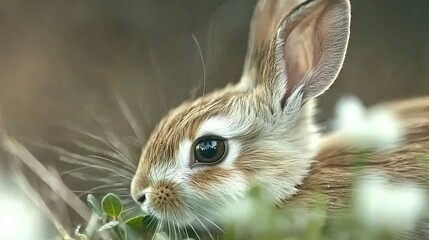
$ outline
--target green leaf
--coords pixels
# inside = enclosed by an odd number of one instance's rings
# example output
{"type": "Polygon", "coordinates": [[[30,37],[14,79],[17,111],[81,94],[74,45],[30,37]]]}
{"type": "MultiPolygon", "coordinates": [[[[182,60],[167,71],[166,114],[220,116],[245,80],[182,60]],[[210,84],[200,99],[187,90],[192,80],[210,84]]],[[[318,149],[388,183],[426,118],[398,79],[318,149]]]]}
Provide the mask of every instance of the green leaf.
{"type": "Polygon", "coordinates": [[[109,193],[103,198],[101,204],[103,212],[115,219],[121,215],[123,208],[123,206],[121,200],[120,201],[119,197],[112,193],[109,193]]]}
{"type": "Polygon", "coordinates": [[[101,217],[102,215],[102,211],[100,203],[93,194],[88,194],[87,199],[88,204],[92,210],[94,212],[99,216],[101,217]]]}
{"type": "Polygon", "coordinates": [[[101,227],[100,228],[98,231],[103,231],[114,228],[115,227],[118,225],[119,225],[119,221],[111,221],[105,224],[101,227]]]}
{"type": "Polygon", "coordinates": [[[141,240],[142,238],[141,232],[137,231],[128,225],[126,224],[121,224],[120,226],[122,230],[123,238],[126,240],[141,240]]]}
{"type": "Polygon", "coordinates": [[[144,216],[136,216],[134,217],[129,219],[125,221],[125,224],[133,229],[140,231],[143,227],[144,216]]]}

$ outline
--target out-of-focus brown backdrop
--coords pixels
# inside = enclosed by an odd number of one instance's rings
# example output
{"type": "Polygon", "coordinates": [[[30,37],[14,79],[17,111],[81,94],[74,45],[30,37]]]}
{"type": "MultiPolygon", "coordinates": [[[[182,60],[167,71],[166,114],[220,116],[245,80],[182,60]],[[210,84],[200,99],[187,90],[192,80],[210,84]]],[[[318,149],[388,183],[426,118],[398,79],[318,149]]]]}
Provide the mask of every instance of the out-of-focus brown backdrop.
{"type": "MultiPolygon", "coordinates": [[[[74,136],[67,134],[55,126],[66,121],[80,128],[93,130],[94,120],[90,113],[95,113],[111,123],[113,130],[123,134],[130,130],[111,93],[118,91],[132,107],[148,134],[162,115],[192,94],[202,94],[203,66],[193,34],[200,45],[206,68],[206,87],[208,91],[239,79],[247,43],[247,34],[255,0],[190,0],[182,1],[140,0],[121,1],[109,0],[61,0],[0,0],[0,111],[7,127],[15,136],[46,141],[55,144],[73,140],[74,136]]],[[[331,117],[334,104],[343,94],[357,94],[367,105],[381,101],[429,94],[429,0],[352,0],[352,33],[346,62],[340,76],[329,92],[320,98],[320,121],[324,122],[331,117]]],[[[42,161],[48,161],[44,153],[39,150],[38,155],[42,161]]]]}
{"type": "MultiPolygon", "coordinates": [[[[147,122],[145,131],[150,131],[153,126],[166,111],[190,96],[191,90],[200,85],[203,78],[203,70],[198,51],[192,35],[198,39],[205,60],[207,91],[239,79],[241,71],[250,19],[255,0],[194,0],[180,1],[138,0],[124,1],[103,0],[85,1],[81,0],[67,1],[43,0],[39,1],[17,0],[0,0],[0,102],[3,116],[8,124],[17,134],[34,137],[55,137],[56,132],[46,126],[66,120],[84,127],[88,119],[82,109],[91,108],[101,112],[105,118],[115,119],[120,113],[113,105],[110,89],[119,89],[128,102],[140,104],[147,122]]],[[[333,104],[343,94],[355,94],[368,104],[385,100],[429,94],[429,1],[425,0],[352,0],[352,33],[346,62],[340,76],[330,91],[320,99],[321,120],[331,117],[333,104]]],[[[115,122],[118,127],[125,123],[115,122]]],[[[197,93],[201,95],[201,87],[197,93]]]]}

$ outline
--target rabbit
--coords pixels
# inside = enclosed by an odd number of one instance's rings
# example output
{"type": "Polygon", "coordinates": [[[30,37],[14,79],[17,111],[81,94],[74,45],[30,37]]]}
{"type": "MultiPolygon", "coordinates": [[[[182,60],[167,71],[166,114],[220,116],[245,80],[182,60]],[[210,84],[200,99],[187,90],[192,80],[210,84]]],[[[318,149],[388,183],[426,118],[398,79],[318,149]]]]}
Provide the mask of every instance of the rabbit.
{"type": "MultiPolygon", "coordinates": [[[[346,198],[350,190],[352,159],[354,155],[354,149],[334,133],[323,137],[314,119],[316,98],[327,90],[337,77],[344,61],[350,33],[351,10],[349,0],[277,0],[260,0],[255,9],[251,24],[247,53],[241,78],[238,83],[229,85],[193,101],[187,101],[169,112],[154,129],[143,150],[131,186],[131,195],[144,211],[155,217],[163,224],[170,224],[177,227],[197,226],[203,221],[212,223],[220,221],[217,216],[218,210],[232,202],[238,202],[253,183],[260,183],[269,199],[282,205],[287,204],[312,204],[311,194],[320,190],[329,200],[329,208],[333,209],[348,205],[346,198]]],[[[406,143],[399,151],[389,156],[376,153],[370,157],[371,167],[379,167],[399,178],[407,178],[426,184],[429,180],[423,176],[423,167],[414,162],[408,152],[429,152],[429,119],[427,115],[429,108],[429,97],[387,104],[405,122],[408,133],[406,143]]]]}

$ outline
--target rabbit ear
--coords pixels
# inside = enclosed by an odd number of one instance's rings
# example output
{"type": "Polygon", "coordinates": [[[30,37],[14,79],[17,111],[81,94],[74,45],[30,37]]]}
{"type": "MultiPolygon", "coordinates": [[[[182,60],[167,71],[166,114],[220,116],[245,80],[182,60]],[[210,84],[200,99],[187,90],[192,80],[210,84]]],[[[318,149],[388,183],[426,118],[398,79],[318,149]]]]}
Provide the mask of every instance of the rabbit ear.
{"type": "Polygon", "coordinates": [[[278,25],[282,18],[294,8],[305,0],[259,0],[255,8],[250,26],[250,30],[247,53],[245,60],[242,77],[239,84],[244,89],[252,89],[256,84],[256,79],[260,76],[262,71],[261,66],[263,59],[267,57],[269,50],[271,40],[273,35],[276,31],[278,25]]]}
{"type": "Polygon", "coordinates": [[[289,104],[293,106],[300,106],[308,100],[317,96],[326,91],[336,78],[342,66],[344,59],[349,37],[350,19],[350,5],[348,0],[309,0],[295,7],[290,13],[286,12],[275,30],[268,46],[269,51],[266,57],[260,61],[262,71],[260,75],[256,74],[253,83],[255,88],[262,88],[263,97],[269,98],[277,106],[284,107],[289,104]]]}
{"type": "Polygon", "coordinates": [[[298,6],[287,16],[282,20],[272,41],[269,56],[266,62],[261,83],[268,88],[272,94],[273,100],[279,102],[283,108],[287,104],[297,105],[302,104],[311,98],[316,97],[326,91],[336,78],[342,66],[344,59],[349,37],[350,19],[350,5],[348,0],[310,0],[298,6]],[[298,99],[301,102],[291,102],[298,99]]]}

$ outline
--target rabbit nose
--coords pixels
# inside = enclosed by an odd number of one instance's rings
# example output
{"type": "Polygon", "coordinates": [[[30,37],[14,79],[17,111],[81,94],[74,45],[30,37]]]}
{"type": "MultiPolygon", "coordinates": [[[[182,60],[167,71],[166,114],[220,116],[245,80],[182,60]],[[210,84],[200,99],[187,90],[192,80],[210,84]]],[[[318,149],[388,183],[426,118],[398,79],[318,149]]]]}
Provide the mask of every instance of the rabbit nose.
{"type": "Polygon", "coordinates": [[[131,195],[135,202],[136,202],[142,205],[145,203],[146,204],[150,198],[149,193],[151,192],[151,188],[149,187],[147,188],[138,190],[134,190],[131,195]]]}
{"type": "Polygon", "coordinates": [[[146,198],[146,194],[144,193],[142,193],[137,199],[137,201],[141,204],[143,204],[145,202],[146,198]]]}

